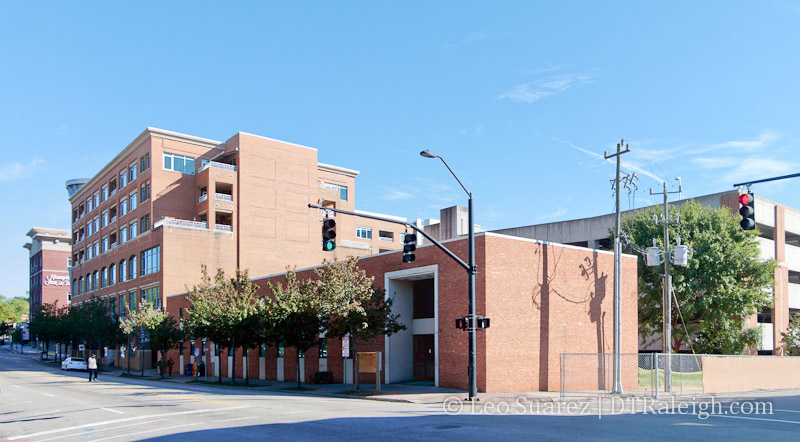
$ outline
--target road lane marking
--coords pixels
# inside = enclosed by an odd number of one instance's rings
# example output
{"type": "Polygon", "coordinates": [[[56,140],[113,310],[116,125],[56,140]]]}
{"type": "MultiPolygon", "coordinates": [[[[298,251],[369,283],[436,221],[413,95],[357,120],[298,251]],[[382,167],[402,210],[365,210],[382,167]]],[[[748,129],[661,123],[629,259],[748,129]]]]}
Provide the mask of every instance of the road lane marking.
{"type": "Polygon", "coordinates": [[[258,416],[251,416],[249,417],[244,417],[236,418],[224,419],[221,421],[219,422],[227,422],[243,420],[254,419],[258,418],[258,416]]]}
{"type": "Polygon", "coordinates": [[[67,438],[72,437],[88,435],[94,433],[104,433],[109,431],[116,430],[133,426],[140,426],[157,423],[163,423],[168,421],[160,418],[156,420],[149,421],[143,422],[139,422],[132,424],[117,426],[108,429],[92,430],[88,431],[83,431],[76,433],[69,434],[46,439],[42,439],[36,442],[44,442],[67,438]]]}
{"type": "Polygon", "coordinates": [[[41,393],[44,395],[50,397],[56,397],[56,396],[51,394],[45,393],[41,393]]]}
{"type": "Polygon", "coordinates": [[[107,408],[100,408],[103,410],[108,411],[114,413],[120,414],[124,414],[123,412],[107,408]]]}
{"type": "Polygon", "coordinates": [[[741,416],[719,415],[715,414],[709,414],[709,417],[729,418],[734,419],[754,420],[758,421],[773,422],[795,424],[800,424],[800,422],[796,421],[782,420],[778,419],[760,418],[749,417],[741,416]]]}
{"type": "Polygon", "coordinates": [[[30,403],[33,401],[22,401],[24,402],[19,402],[8,404],[4,404],[2,405],[9,406],[17,405],[21,404],[30,403]]]}
{"type": "MultiPolygon", "coordinates": [[[[15,440],[25,438],[32,438],[40,436],[96,426],[112,425],[113,424],[138,420],[156,418],[162,418],[166,416],[174,416],[181,415],[205,413],[209,412],[220,411],[220,409],[205,409],[203,410],[195,410],[180,412],[149,415],[112,420],[91,423],[56,429],[33,433],[29,433],[21,435],[10,437],[6,440],[15,440]]],[[[236,407],[229,407],[228,410],[244,408],[248,408],[249,406],[244,405],[236,407]]]]}

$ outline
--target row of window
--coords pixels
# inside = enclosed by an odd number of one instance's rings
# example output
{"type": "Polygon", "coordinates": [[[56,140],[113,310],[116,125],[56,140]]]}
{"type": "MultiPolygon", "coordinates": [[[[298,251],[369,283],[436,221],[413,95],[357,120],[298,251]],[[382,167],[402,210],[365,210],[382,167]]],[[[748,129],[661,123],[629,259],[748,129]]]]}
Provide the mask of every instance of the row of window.
{"type": "Polygon", "coordinates": [[[77,208],[73,209],[73,223],[80,219],[97,208],[110,197],[114,195],[118,190],[123,188],[137,179],[140,174],[150,168],[150,154],[148,152],[137,161],[132,162],[119,173],[118,177],[111,178],[108,183],[103,185],[101,189],[88,198],[85,203],[80,203],[77,208]]]}
{"type": "MultiPolygon", "coordinates": [[[[356,227],[356,238],[372,240],[372,234],[372,228],[366,227],[356,227]]],[[[382,241],[394,242],[394,232],[379,230],[379,239],[382,241]]],[[[404,242],[405,237],[405,233],[400,233],[399,236],[400,242],[404,242]]]]}
{"type": "Polygon", "coordinates": [[[117,240],[119,240],[119,245],[123,244],[128,241],[135,238],[140,234],[149,231],[151,227],[150,213],[136,220],[132,221],[127,225],[121,226],[118,231],[113,231],[92,244],[88,244],[85,249],[82,249],[74,253],[72,262],[77,265],[90,260],[114,248],[118,245],[117,240]]]}
{"type": "MultiPolygon", "coordinates": [[[[85,226],[73,231],[73,243],[77,243],[99,232],[101,228],[104,228],[117,220],[117,204],[102,212],[102,214],[87,222],[85,226]]],[[[140,189],[131,193],[119,201],[119,218],[121,218],[137,208],[140,204],[150,199],[150,181],[141,184],[140,189]]]]}
{"type": "Polygon", "coordinates": [[[140,253],[141,259],[142,266],[137,268],[137,261],[139,261],[137,255],[131,255],[127,260],[123,259],[117,264],[113,263],[109,266],[72,280],[72,293],[78,295],[85,294],[120,283],[135,279],[137,275],[144,276],[160,271],[160,246],[156,246],[140,253]]]}

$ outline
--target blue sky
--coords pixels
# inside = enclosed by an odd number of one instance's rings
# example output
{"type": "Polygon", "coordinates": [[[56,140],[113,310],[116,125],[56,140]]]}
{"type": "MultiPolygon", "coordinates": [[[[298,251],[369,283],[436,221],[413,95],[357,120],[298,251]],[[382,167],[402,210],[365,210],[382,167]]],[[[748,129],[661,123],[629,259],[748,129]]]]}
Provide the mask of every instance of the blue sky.
{"type": "MultiPolygon", "coordinates": [[[[318,148],[319,161],[358,170],[356,204],[359,209],[414,218],[437,218],[439,208],[466,203],[466,195],[440,162],[417,156],[423,148],[443,156],[474,196],[477,222],[489,230],[606,214],[613,210],[613,163],[601,159],[623,137],[631,144],[622,169],[639,175],[638,192],[623,197],[622,209],[659,202],[648,189],[660,190],[664,180],[676,191],[674,177],[682,177],[684,198],[728,190],[737,182],[800,172],[800,56],[800,1],[569,2],[350,2],[4,2],[0,4],[1,110],[0,202],[5,211],[0,232],[0,295],[23,296],[28,287],[26,233],[33,226],[69,228],[69,207],[64,181],[93,175],[148,126],[221,140],[243,131],[318,148]]],[[[800,208],[799,178],[754,186],[757,195],[800,208]]]]}

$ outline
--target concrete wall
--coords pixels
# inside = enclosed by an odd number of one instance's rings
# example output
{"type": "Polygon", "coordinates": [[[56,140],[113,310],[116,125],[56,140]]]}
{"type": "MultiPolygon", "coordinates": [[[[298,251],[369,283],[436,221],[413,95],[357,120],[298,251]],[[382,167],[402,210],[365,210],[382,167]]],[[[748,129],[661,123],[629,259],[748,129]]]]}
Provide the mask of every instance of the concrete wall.
{"type": "Polygon", "coordinates": [[[800,357],[742,357],[702,356],[703,376],[703,392],[707,394],[757,391],[764,390],[791,389],[800,388],[800,376],[796,376],[800,371],[800,357]]]}

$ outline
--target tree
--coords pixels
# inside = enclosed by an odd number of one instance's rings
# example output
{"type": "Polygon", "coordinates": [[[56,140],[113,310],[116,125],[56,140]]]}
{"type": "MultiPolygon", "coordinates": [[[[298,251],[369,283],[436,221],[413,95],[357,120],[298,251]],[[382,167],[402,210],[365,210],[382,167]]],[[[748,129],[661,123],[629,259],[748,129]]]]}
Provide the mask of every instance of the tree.
{"type": "Polygon", "coordinates": [[[22,297],[6,298],[0,295],[0,321],[5,322],[9,320],[14,323],[22,323],[22,315],[29,313],[29,303],[28,299],[22,297]]]}
{"type": "Polygon", "coordinates": [[[783,339],[783,345],[786,355],[791,356],[800,356],[800,313],[796,313],[791,316],[787,332],[782,333],[783,339]]]}
{"type": "MultiPolygon", "coordinates": [[[[140,354],[143,354],[144,346],[144,342],[150,339],[149,331],[155,329],[164,321],[167,314],[156,308],[148,300],[142,300],[139,308],[134,312],[126,305],[126,315],[125,319],[120,321],[119,328],[129,340],[133,336],[138,335],[139,339],[140,354]]],[[[144,362],[142,357],[140,357],[141,374],[144,375],[144,362]]],[[[130,375],[130,356],[128,359],[128,372],[130,375]]]]}
{"type": "Polygon", "coordinates": [[[162,320],[156,324],[145,329],[149,335],[150,345],[151,349],[155,350],[160,353],[162,363],[160,367],[160,376],[164,379],[164,372],[166,361],[166,353],[175,347],[180,342],[184,335],[176,319],[165,312],[161,312],[162,320]]]}
{"type": "Polygon", "coordinates": [[[59,321],[62,310],[58,307],[57,302],[42,305],[41,309],[33,313],[29,328],[31,333],[37,335],[38,339],[45,342],[45,352],[49,351],[50,342],[55,342],[60,339],[59,321]]]}
{"type": "MultiPolygon", "coordinates": [[[[674,293],[678,302],[673,302],[671,348],[677,352],[690,336],[694,341],[694,350],[701,353],[742,354],[745,348],[758,346],[759,329],[746,328],[747,320],[760,309],[771,306],[772,300],[769,290],[773,283],[773,273],[777,263],[773,260],[760,260],[756,231],[743,231],[728,208],[710,208],[691,201],[678,207],[670,207],[670,216],[679,215],[679,222],[669,222],[669,231],[671,242],[678,237],[694,250],[688,266],[671,266],[674,293]],[[678,308],[686,324],[684,328],[678,308]]],[[[647,341],[652,342],[653,338],[661,335],[662,321],[662,283],[660,275],[664,271],[662,266],[648,267],[640,258],[638,267],[639,315],[639,334],[647,341]]],[[[663,225],[654,223],[652,218],[663,213],[663,205],[635,212],[631,218],[623,222],[623,236],[640,250],[651,245],[654,237],[658,246],[663,249],[663,225]]]]}
{"type": "Polygon", "coordinates": [[[340,338],[350,334],[354,357],[356,392],[359,387],[359,365],[357,347],[357,339],[368,340],[383,335],[388,336],[407,328],[398,322],[398,317],[391,314],[393,299],[385,297],[385,290],[381,289],[377,290],[372,287],[374,277],[367,277],[365,270],[358,268],[358,258],[352,257],[342,262],[335,261],[325,262],[323,267],[315,271],[318,277],[315,282],[323,309],[330,318],[327,327],[328,336],[340,338]]]}
{"type": "Polygon", "coordinates": [[[298,281],[296,274],[292,271],[287,271],[285,278],[287,282],[285,286],[268,282],[273,297],[270,301],[269,311],[274,322],[272,337],[275,344],[281,343],[296,348],[297,376],[298,389],[301,388],[300,365],[300,354],[305,352],[318,343],[319,333],[323,330],[324,316],[321,307],[320,299],[315,290],[315,284],[309,280],[298,281]]]}
{"type": "MultiPolygon", "coordinates": [[[[188,297],[191,306],[188,310],[188,318],[186,322],[191,335],[197,337],[205,337],[213,341],[217,345],[222,345],[235,350],[237,343],[237,338],[245,342],[242,334],[244,330],[243,324],[248,321],[251,316],[258,315],[263,308],[264,304],[257,296],[258,287],[250,281],[247,270],[236,269],[235,274],[232,278],[227,277],[222,269],[218,269],[217,273],[212,282],[204,264],[201,268],[202,277],[200,285],[194,287],[188,297]]],[[[218,382],[221,382],[222,373],[220,369],[218,382]]],[[[235,374],[230,380],[235,383],[235,374]]],[[[232,372],[235,373],[235,359],[232,372]]]]}

